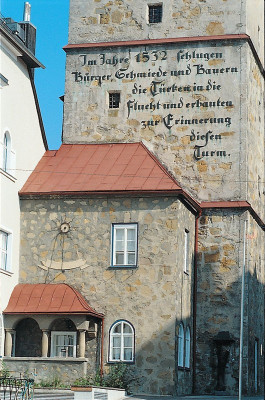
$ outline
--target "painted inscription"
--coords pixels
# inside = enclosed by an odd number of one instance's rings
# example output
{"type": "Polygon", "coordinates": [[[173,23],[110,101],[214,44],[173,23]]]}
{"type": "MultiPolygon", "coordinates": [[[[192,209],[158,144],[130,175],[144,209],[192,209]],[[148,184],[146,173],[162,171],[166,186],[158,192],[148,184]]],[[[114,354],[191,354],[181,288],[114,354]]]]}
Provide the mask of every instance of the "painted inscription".
{"type": "Polygon", "coordinates": [[[231,157],[225,148],[225,139],[222,134],[214,131],[223,126],[227,129],[231,128],[233,116],[230,111],[235,107],[233,98],[224,97],[223,92],[227,95],[228,91],[222,91],[224,83],[228,78],[232,81],[239,73],[237,65],[227,65],[223,52],[213,51],[205,51],[181,49],[173,51],[162,50],[155,50],[135,52],[130,50],[125,54],[101,53],[97,55],[85,54],[78,55],[76,71],[71,72],[75,83],[90,85],[94,82],[100,89],[112,82],[118,82],[118,89],[123,89],[126,83],[126,91],[121,90],[121,97],[124,93],[126,115],[127,119],[136,118],[140,121],[141,130],[160,126],[167,130],[169,135],[177,128],[184,128],[190,130],[189,138],[195,160],[212,157],[231,157]]]}

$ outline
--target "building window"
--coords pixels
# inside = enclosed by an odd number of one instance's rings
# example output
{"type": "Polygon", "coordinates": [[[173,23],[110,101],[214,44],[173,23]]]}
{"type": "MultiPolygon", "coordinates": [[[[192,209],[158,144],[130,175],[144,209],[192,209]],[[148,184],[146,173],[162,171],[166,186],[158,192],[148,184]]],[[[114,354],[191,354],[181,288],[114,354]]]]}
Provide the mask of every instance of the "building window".
{"type": "Polygon", "coordinates": [[[112,228],[112,249],[113,247],[112,256],[112,266],[120,266],[135,267],[137,263],[137,224],[114,224],[112,228]]]}
{"type": "Polygon", "coordinates": [[[110,92],[109,95],[109,107],[110,109],[114,109],[119,108],[120,104],[120,92],[110,92]]]}
{"type": "Polygon", "coordinates": [[[10,166],[10,164],[11,143],[10,136],[7,131],[4,136],[3,147],[3,157],[2,168],[6,173],[10,166]]]}
{"type": "Polygon", "coordinates": [[[178,367],[184,367],[184,330],[182,322],[179,327],[178,336],[178,367]]]}
{"type": "Polygon", "coordinates": [[[51,357],[76,357],[76,332],[61,332],[55,331],[57,332],[51,332],[51,357]]]}
{"type": "Polygon", "coordinates": [[[8,271],[9,270],[10,270],[9,256],[10,248],[10,236],[7,232],[0,230],[0,249],[1,253],[0,264],[0,269],[8,271]]]}
{"type": "Polygon", "coordinates": [[[185,230],[184,247],[184,272],[188,274],[189,272],[189,239],[189,231],[187,230],[185,230]]]}
{"type": "Polygon", "coordinates": [[[185,368],[190,368],[190,355],[191,343],[190,328],[188,327],[186,328],[185,341],[185,368]]]}
{"type": "Polygon", "coordinates": [[[149,5],[148,7],[148,11],[149,23],[161,23],[162,21],[162,4],[157,4],[159,5],[149,5]]]}
{"type": "Polygon", "coordinates": [[[119,361],[128,362],[134,362],[134,330],[132,326],[129,322],[125,321],[119,321],[114,323],[110,330],[110,337],[109,360],[111,362],[119,361]]]}

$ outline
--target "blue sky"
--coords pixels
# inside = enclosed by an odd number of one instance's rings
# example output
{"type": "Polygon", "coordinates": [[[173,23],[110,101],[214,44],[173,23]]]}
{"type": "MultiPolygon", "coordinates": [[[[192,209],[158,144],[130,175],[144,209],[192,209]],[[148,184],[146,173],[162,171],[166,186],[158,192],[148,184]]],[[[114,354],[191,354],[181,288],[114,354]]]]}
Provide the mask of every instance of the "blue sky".
{"type": "MultiPolygon", "coordinates": [[[[63,102],[58,97],[64,94],[65,64],[65,53],[61,48],[68,43],[68,24],[69,0],[28,0],[31,5],[31,22],[37,27],[37,40],[36,55],[40,62],[45,65],[46,69],[35,69],[35,81],[44,124],[49,147],[49,149],[58,149],[61,143],[63,102]]],[[[1,12],[4,17],[10,17],[19,22],[23,20],[24,0],[1,0],[1,12]]]]}

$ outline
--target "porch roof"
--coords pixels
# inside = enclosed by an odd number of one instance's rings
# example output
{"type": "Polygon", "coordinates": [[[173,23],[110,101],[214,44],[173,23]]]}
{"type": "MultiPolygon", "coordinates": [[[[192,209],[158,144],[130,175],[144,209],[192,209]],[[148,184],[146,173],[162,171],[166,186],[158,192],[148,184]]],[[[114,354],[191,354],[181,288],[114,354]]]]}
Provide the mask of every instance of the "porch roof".
{"type": "Polygon", "coordinates": [[[17,284],[13,290],[7,307],[4,311],[4,314],[81,314],[85,314],[103,319],[103,314],[97,312],[91,307],[77,290],[66,284],[17,284]]]}

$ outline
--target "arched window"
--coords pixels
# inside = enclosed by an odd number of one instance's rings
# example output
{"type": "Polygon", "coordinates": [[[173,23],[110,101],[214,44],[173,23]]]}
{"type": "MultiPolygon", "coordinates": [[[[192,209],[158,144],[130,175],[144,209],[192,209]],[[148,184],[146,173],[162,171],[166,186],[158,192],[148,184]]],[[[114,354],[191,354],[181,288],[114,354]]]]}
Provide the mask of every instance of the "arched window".
{"type": "Polygon", "coordinates": [[[188,327],[186,328],[185,341],[185,368],[190,368],[190,355],[191,343],[190,328],[188,327]]]}
{"type": "Polygon", "coordinates": [[[184,367],[184,330],[182,322],[179,327],[178,336],[178,367],[184,367]]]}
{"type": "Polygon", "coordinates": [[[131,324],[127,321],[116,321],[112,326],[110,330],[110,342],[109,357],[109,361],[117,361],[130,362],[134,361],[134,330],[131,324]]]}
{"type": "Polygon", "coordinates": [[[6,173],[10,167],[11,148],[11,140],[10,136],[8,132],[5,132],[4,136],[3,147],[3,157],[2,168],[6,173]]]}

